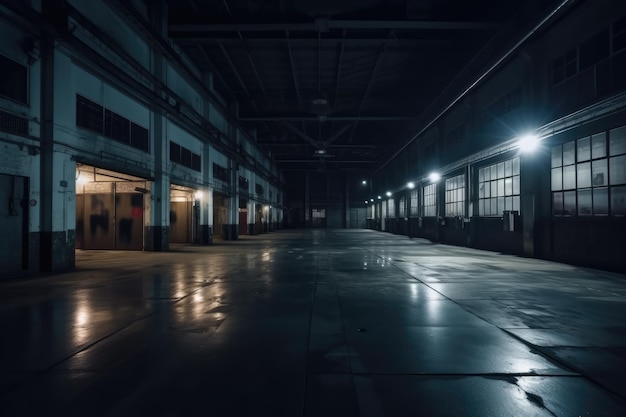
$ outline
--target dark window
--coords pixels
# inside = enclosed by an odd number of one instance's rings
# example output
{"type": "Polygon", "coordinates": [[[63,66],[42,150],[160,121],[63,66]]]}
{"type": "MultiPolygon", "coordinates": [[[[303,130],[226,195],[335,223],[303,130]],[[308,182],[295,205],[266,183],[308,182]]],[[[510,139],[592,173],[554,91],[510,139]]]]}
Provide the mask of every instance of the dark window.
{"type": "Polygon", "coordinates": [[[188,167],[191,167],[191,158],[192,152],[187,149],[183,147],[181,147],[181,164],[188,167]]]}
{"type": "Polygon", "coordinates": [[[149,152],[149,133],[148,129],[142,127],[134,123],[131,123],[131,146],[144,151],[149,152]]]}
{"type": "Polygon", "coordinates": [[[121,142],[125,144],[130,144],[130,121],[127,119],[107,109],[105,112],[105,131],[104,135],[117,141],[121,142]]]}
{"type": "Polygon", "coordinates": [[[227,169],[215,163],[213,163],[213,177],[216,179],[226,182],[228,182],[228,173],[227,169]]]}
{"type": "Polygon", "coordinates": [[[240,191],[247,192],[249,192],[249,182],[246,178],[239,176],[239,187],[240,191]]]}
{"type": "Polygon", "coordinates": [[[28,68],[25,66],[2,55],[0,55],[0,95],[13,100],[26,104],[28,103],[28,68]]]}
{"type": "Polygon", "coordinates": [[[196,171],[201,172],[202,171],[201,162],[201,156],[196,154],[192,152],[186,148],[179,145],[174,142],[170,141],[170,160],[192,169],[196,171]]]}
{"type": "Polygon", "coordinates": [[[577,49],[573,48],[563,55],[559,57],[553,62],[552,71],[552,80],[554,86],[573,76],[577,73],[577,49]]]}
{"type": "Polygon", "coordinates": [[[170,160],[174,162],[179,163],[181,162],[181,149],[180,145],[170,141],[170,160]]]}
{"type": "Polygon", "coordinates": [[[596,64],[610,55],[609,33],[608,28],[603,30],[591,38],[580,44],[580,62],[579,60],[580,71],[584,70],[596,64]]]}
{"type": "Polygon", "coordinates": [[[262,196],[264,191],[263,186],[259,184],[255,184],[255,191],[257,195],[262,196]]]}
{"type": "Polygon", "coordinates": [[[202,171],[201,162],[201,156],[194,153],[192,153],[192,157],[191,166],[192,169],[197,171],[200,172],[202,171]]]}
{"type": "Polygon", "coordinates": [[[626,17],[624,17],[613,23],[613,29],[612,38],[613,36],[612,45],[612,50],[614,54],[621,50],[626,48],[626,17]]]}
{"type": "Polygon", "coordinates": [[[104,111],[103,107],[81,96],[77,95],[76,104],[76,122],[77,126],[91,130],[104,135],[104,111]]]}

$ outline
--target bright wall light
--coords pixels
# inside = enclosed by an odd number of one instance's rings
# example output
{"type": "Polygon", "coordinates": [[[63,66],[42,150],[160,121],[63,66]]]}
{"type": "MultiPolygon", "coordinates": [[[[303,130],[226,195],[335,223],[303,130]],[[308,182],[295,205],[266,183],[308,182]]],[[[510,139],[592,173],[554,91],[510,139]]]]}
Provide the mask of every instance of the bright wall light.
{"type": "Polygon", "coordinates": [[[386,194],[387,197],[391,197],[392,195],[393,194],[389,191],[387,191],[386,194]]]}
{"type": "Polygon", "coordinates": [[[529,134],[523,136],[519,138],[518,143],[519,148],[521,152],[525,153],[529,153],[534,151],[538,148],[539,144],[539,137],[535,135],[529,134]]]}
{"type": "Polygon", "coordinates": [[[374,199],[372,198],[369,200],[372,202],[374,202],[374,199]]]}
{"type": "Polygon", "coordinates": [[[196,191],[196,193],[194,195],[195,199],[201,201],[203,196],[203,195],[202,191],[196,191]]]}
{"type": "Polygon", "coordinates": [[[432,173],[428,175],[430,176],[428,177],[431,182],[438,182],[440,179],[441,178],[439,174],[435,172],[432,173]]]}
{"type": "Polygon", "coordinates": [[[367,183],[367,181],[366,180],[362,180],[362,185],[366,185],[367,183]]]}
{"type": "Polygon", "coordinates": [[[365,204],[368,204],[370,202],[367,200],[365,200],[365,204]]]}
{"type": "Polygon", "coordinates": [[[415,183],[413,182],[409,182],[408,181],[407,186],[410,189],[414,189],[415,187],[415,183]]]}
{"type": "Polygon", "coordinates": [[[381,198],[380,194],[377,198],[380,200],[381,198]]]}

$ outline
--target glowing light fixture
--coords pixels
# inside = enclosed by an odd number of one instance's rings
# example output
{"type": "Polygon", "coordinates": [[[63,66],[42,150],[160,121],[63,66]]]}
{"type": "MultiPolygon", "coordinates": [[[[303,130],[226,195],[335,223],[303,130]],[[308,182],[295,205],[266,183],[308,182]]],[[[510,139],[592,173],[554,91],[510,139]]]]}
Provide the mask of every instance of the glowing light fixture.
{"type": "Polygon", "coordinates": [[[202,191],[197,191],[194,195],[195,199],[198,200],[202,200],[203,195],[202,191]]]}
{"type": "Polygon", "coordinates": [[[440,179],[441,178],[439,174],[435,172],[429,174],[429,180],[434,183],[434,182],[438,182],[440,179]]]}
{"type": "Polygon", "coordinates": [[[372,202],[374,202],[374,199],[372,198],[369,200],[372,202]]]}
{"type": "Polygon", "coordinates": [[[362,180],[362,185],[366,185],[367,183],[367,181],[366,180],[362,180]]]}
{"type": "Polygon", "coordinates": [[[408,181],[407,186],[410,189],[414,189],[415,187],[415,183],[413,182],[409,182],[408,181]]]}
{"type": "Polygon", "coordinates": [[[518,141],[518,145],[521,152],[525,153],[529,153],[534,151],[538,148],[539,144],[539,138],[535,135],[529,134],[521,137],[518,141]]]}
{"type": "Polygon", "coordinates": [[[391,197],[392,195],[393,194],[389,191],[387,191],[386,194],[387,197],[391,197]]]}
{"type": "Polygon", "coordinates": [[[380,200],[381,198],[380,194],[377,198],[380,200]]]}

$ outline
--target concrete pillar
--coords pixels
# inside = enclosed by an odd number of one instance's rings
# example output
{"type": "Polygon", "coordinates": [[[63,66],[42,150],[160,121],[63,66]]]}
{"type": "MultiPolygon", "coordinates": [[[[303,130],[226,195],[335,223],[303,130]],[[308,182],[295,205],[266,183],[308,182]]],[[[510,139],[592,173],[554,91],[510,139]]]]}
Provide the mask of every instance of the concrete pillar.
{"type": "MultiPolygon", "coordinates": [[[[145,227],[144,240],[144,249],[156,251],[169,251],[169,223],[170,201],[170,179],[168,167],[167,116],[158,109],[154,109],[151,113],[150,130],[152,147],[155,160],[155,177],[151,189],[150,206],[150,223],[145,227]]],[[[165,1],[161,0],[154,2],[150,8],[150,20],[155,30],[165,39],[167,38],[167,5],[165,1]]],[[[152,49],[152,72],[155,77],[164,83],[166,82],[166,70],[165,59],[157,50],[152,49]]]]}
{"type": "Polygon", "coordinates": [[[248,233],[250,235],[254,235],[256,231],[255,230],[255,202],[249,199],[247,205],[247,211],[248,233]]]}
{"type": "Polygon", "coordinates": [[[41,148],[39,158],[40,165],[39,192],[38,204],[39,208],[40,225],[39,232],[30,237],[39,240],[39,268],[43,271],[60,271],[74,268],[75,264],[75,172],[76,166],[69,153],[55,144],[55,130],[54,126],[55,114],[56,61],[57,59],[53,40],[44,36],[41,43],[42,50],[41,57],[41,94],[40,98],[41,112],[41,148]]]}
{"type": "Polygon", "coordinates": [[[223,236],[225,240],[234,240],[238,239],[238,224],[239,192],[239,188],[238,175],[239,177],[238,163],[231,159],[229,162],[229,177],[231,185],[231,190],[229,198],[228,217],[227,222],[224,226],[223,236]]]}
{"type": "Polygon", "coordinates": [[[310,173],[306,171],[305,175],[304,194],[304,215],[305,227],[310,227],[311,223],[310,215],[311,217],[310,208],[310,173]]]}

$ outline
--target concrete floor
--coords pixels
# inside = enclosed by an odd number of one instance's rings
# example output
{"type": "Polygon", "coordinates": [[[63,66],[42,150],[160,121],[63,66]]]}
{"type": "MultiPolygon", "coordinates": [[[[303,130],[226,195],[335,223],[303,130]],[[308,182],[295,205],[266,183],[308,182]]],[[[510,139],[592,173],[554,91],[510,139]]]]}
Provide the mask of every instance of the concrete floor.
{"type": "Polygon", "coordinates": [[[436,244],[368,230],[279,231],[207,247],[175,246],[170,253],[89,251],[77,253],[77,272],[0,281],[0,415],[223,416],[626,416],[626,276],[618,274],[464,248],[436,244]]]}

